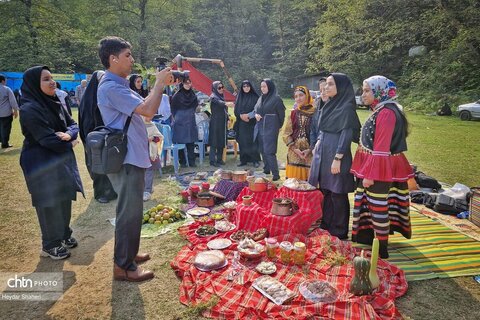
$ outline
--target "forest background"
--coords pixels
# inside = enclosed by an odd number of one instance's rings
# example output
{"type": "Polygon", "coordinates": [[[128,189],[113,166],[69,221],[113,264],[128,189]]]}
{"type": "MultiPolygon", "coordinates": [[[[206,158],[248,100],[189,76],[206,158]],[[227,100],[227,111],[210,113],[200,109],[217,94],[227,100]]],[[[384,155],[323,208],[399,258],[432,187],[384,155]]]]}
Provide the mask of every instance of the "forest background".
{"type": "MultiPolygon", "coordinates": [[[[352,78],[355,88],[360,87],[362,80],[372,75],[381,74],[393,79],[399,88],[400,101],[408,110],[429,111],[436,110],[446,102],[452,107],[479,99],[480,89],[480,2],[475,0],[240,0],[233,1],[215,0],[0,0],[0,71],[22,71],[34,65],[47,64],[56,73],[80,72],[89,73],[101,68],[97,54],[98,40],[107,35],[120,36],[131,42],[136,62],[145,67],[153,67],[155,56],[172,58],[180,53],[184,56],[223,59],[236,83],[248,78],[258,84],[263,77],[273,78],[282,97],[290,97],[294,77],[322,72],[344,72],[352,78]],[[424,45],[420,55],[409,56],[409,48],[424,45]]],[[[196,66],[213,79],[225,79],[220,68],[205,64],[196,66]]]]}

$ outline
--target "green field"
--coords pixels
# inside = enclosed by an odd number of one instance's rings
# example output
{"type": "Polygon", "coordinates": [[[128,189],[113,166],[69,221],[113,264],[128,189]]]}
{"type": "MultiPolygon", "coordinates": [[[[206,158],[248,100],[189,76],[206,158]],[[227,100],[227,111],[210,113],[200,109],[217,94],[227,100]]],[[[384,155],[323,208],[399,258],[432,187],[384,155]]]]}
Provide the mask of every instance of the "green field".
{"type": "MultiPolygon", "coordinates": [[[[10,141],[14,148],[0,151],[0,201],[2,208],[0,223],[0,272],[58,271],[65,274],[63,299],[55,302],[45,302],[29,303],[0,301],[1,318],[12,319],[204,319],[198,315],[200,308],[188,308],[179,303],[179,281],[168,264],[186,242],[176,233],[141,240],[141,251],[150,253],[153,258],[144,265],[156,274],[156,278],[141,285],[111,281],[114,238],[114,228],[106,220],[115,216],[116,201],[103,205],[93,199],[92,183],[85,167],[82,145],[75,147],[79,169],[85,187],[86,199],[79,195],[72,207],[72,228],[75,236],[79,241],[79,247],[72,250],[72,257],[66,260],[58,261],[39,257],[41,237],[37,220],[19,163],[22,138],[17,120],[15,120],[10,141]]],[[[407,114],[411,125],[408,158],[423,171],[446,183],[461,182],[469,186],[480,185],[479,151],[480,122],[463,122],[453,117],[447,118],[433,117],[415,114],[407,114]]],[[[396,301],[401,313],[408,319],[478,319],[480,313],[475,306],[480,302],[480,288],[471,276],[410,282],[407,294],[396,301]]],[[[179,199],[176,194],[180,189],[176,182],[156,177],[152,199],[144,204],[147,209],[160,203],[177,207],[179,199]]],[[[225,168],[235,169],[238,162],[229,154],[225,168]]],[[[279,143],[278,160],[285,161],[285,148],[283,143],[279,143]]],[[[368,111],[360,110],[359,115],[362,121],[368,116],[368,111]]],[[[198,170],[212,170],[207,161],[198,170]]],[[[173,170],[169,167],[163,170],[166,178],[173,170]]],[[[291,109],[292,101],[286,100],[287,107],[291,109]]]]}

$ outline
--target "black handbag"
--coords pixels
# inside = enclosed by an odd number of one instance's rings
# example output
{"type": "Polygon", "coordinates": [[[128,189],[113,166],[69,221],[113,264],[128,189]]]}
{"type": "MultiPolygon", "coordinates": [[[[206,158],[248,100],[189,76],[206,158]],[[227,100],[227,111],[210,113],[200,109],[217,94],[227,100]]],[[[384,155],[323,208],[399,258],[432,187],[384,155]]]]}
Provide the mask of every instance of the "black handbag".
{"type": "Polygon", "coordinates": [[[86,143],[87,157],[87,162],[93,173],[100,174],[118,173],[123,165],[127,151],[127,133],[131,120],[131,116],[129,116],[124,126],[123,130],[115,129],[105,126],[101,126],[96,128],[87,135],[86,143]]]}

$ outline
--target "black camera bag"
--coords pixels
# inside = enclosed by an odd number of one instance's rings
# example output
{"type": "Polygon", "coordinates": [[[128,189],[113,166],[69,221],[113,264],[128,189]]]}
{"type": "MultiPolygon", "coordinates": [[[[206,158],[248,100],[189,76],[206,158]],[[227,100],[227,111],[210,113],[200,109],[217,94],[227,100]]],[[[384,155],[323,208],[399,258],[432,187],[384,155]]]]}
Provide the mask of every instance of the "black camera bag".
{"type": "Polygon", "coordinates": [[[100,174],[106,174],[119,172],[123,164],[127,151],[127,132],[131,119],[130,115],[126,121],[126,122],[123,130],[115,129],[105,126],[101,126],[96,128],[87,135],[86,144],[87,161],[93,173],[100,174]]]}

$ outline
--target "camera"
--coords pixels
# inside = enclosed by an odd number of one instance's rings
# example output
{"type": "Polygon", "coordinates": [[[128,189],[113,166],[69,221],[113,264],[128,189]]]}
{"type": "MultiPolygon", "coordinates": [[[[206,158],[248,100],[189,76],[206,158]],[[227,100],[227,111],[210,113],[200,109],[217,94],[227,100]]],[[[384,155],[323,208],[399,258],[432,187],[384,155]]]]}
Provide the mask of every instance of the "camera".
{"type": "MultiPolygon", "coordinates": [[[[189,75],[190,71],[186,70],[184,71],[172,70],[171,72],[174,78],[175,82],[179,80],[182,82],[188,79],[189,79],[189,75]]],[[[156,58],[155,59],[156,65],[156,69],[159,71],[164,69],[168,66],[166,64],[169,60],[166,58],[162,57],[158,57],[156,58]]]]}

